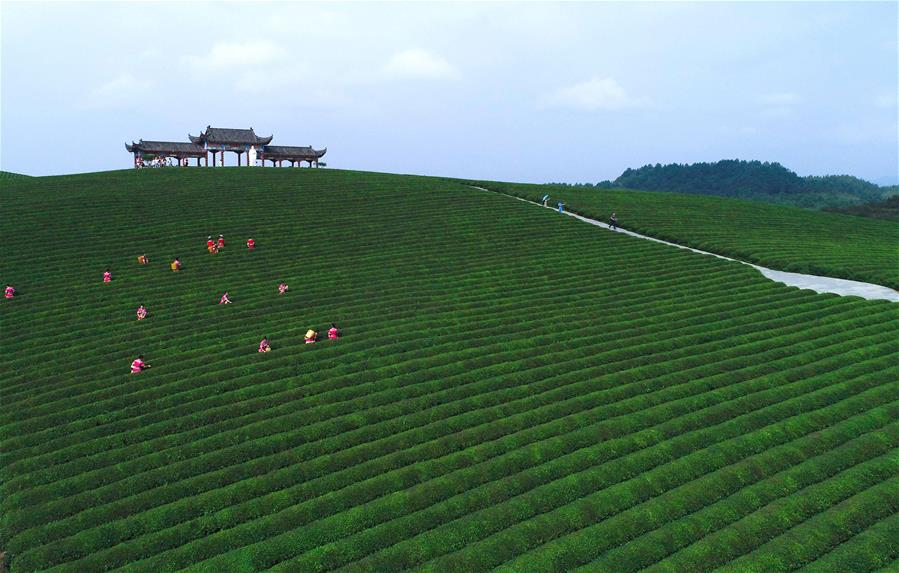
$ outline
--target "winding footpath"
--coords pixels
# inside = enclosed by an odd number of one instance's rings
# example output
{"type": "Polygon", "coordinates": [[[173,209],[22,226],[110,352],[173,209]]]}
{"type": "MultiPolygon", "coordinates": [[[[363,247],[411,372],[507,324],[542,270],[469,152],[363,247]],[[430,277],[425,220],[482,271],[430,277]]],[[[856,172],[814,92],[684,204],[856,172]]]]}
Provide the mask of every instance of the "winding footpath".
{"type": "MultiPolygon", "coordinates": [[[[830,293],[845,296],[856,296],[870,300],[885,300],[893,302],[899,302],[899,292],[884,286],[862,282],[821,276],[779,271],[713,253],[658,239],[623,229],[618,228],[612,232],[617,232],[710,256],[747,265],[753,267],[770,280],[788,285],[821,293],[830,293]]],[[[611,230],[608,224],[570,212],[562,213],[589,224],[611,230]]],[[[489,190],[482,187],[472,186],[472,188],[502,195],[544,208],[556,210],[552,207],[545,207],[539,203],[504,193],[489,190]]]]}

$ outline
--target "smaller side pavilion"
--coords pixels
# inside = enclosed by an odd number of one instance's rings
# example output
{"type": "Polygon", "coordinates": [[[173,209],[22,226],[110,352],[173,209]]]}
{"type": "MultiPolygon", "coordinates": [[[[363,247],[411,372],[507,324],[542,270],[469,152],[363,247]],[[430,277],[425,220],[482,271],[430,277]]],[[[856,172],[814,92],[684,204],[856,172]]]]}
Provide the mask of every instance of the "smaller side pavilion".
{"type": "Polygon", "coordinates": [[[138,143],[125,144],[127,151],[133,154],[135,167],[139,160],[149,156],[167,158],[174,158],[178,160],[180,165],[182,160],[196,158],[197,162],[197,166],[200,166],[200,160],[203,158],[208,166],[208,157],[206,149],[202,146],[193,143],[179,142],[153,141],[145,141],[141,139],[138,143]]]}
{"type": "Polygon", "coordinates": [[[273,166],[276,165],[280,167],[283,161],[289,161],[292,167],[298,163],[301,165],[303,161],[308,162],[310,167],[318,167],[319,159],[327,152],[327,148],[320,150],[316,150],[309,146],[276,146],[266,145],[260,151],[259,158],[263,167],[266,160],[272,161],[273,166]]]}

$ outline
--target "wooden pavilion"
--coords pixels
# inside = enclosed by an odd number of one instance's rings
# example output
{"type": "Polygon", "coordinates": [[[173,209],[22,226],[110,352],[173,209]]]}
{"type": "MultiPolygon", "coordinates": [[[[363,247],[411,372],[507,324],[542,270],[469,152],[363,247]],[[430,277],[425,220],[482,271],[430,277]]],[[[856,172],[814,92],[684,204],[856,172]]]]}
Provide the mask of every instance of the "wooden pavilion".
{"type": "Polygon", "coordinates": [[[188,134],[189,142],[143,141],[125,145],[127,150],[134,155],[135,167],[138,163],[138,159],[149,155],[167,158],[171,157],[179,160],[196,158],[198,167],[202,158],[205,165],[209,165],[209,154],[212,154],[212,165],[216,166],[219,157],[218,165],[225,165],[225,152],[234,152],[237,156],[237,165],[242,166],[242,159],[246,154],[246,164],[251,165],[257,157],[263,167],[267,160],[280,167],[283,161],[288,161],[293,166],[308,162],[310,167],[318,167],[320,158],[327,152],[327,148],[316,150],[311,147],[287,146],[270,146],[273,136],[263,137],[256,135],[252,127],[248,129],[218,128],[209,126],[197,136],[188,134]]]}
{"type": "Polygon", "coordinates": [[[247,154],[247,161],[249,165],[249,154],[251,146],[259,149],[271,142],[273,136],[263,137],[257,136],[252,127],[248,129],[214,128],[207,126],[206,130],[198,136],[187,135],[191,142],[198,145],[204,145],[207,151],[212,153],[214,167],[216,163],[216,154],[221,152],[221,165],[224,166],[225,151],[231,151],[237,153],[237,165],[241,166],[241,158],[243,154],[247,154]]]}
{"type": "Polygon", "coordinates": [[[316,150],[309,146],[305,147],[285,146],[276,146],[266,145],[263,148],[259,157],[264,167],[266,159],[272,161],[273,166],[276,165],[280,167],[282,161],[289,161],[292,167],[296,163],[300,164],[304,161],[308,162],[310,167],[318,167],[319,159],[327,152],[327,148],[320,150],[316,150]]]}
{"type": "Polygon", "coordinates": [[[197,166],[200,166],[200,159],[205,159],[208,166],[208,158],[206,149],[199,145],[193,143],[181,142],[151,141],[146,141],[141,139],[138,143],[132,141],[131,145],[125,144],[127,150],[134,155],[134,163],[136,168],[138,162],[138,158],[143,158],[147,156],[169,158],[175,158],[180,162],[186,159],[196,158],[197,162],[197,166]]]}

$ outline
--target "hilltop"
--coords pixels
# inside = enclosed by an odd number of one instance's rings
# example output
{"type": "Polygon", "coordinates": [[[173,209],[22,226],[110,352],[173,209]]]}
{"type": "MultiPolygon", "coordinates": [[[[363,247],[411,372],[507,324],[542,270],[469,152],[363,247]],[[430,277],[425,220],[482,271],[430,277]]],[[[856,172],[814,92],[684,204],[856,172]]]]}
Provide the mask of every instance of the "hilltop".
{"type": "MultiPolygon", "coordinates": [[[[895,306],[888,302],[815,294],[768,281],[747,266],[596,228],[513,199],[437,178],[308,169],[189,169],[126,171],[18,180],[3,184],[0,279],[20,289],[16,299],[0,301],[4,347],[0,370],[0,545],[10,559],[11,572],[194,572],[453,571],[686,571],[874,570],[894,564],[899,492],[899,398],[895,306]],[[303,344],[306,329],[324,330],[331,321],[342,327],[341,340],[303,344]],[[223,233],[228,244],[218,255],[205,251],[205,236],[223,233]],[[154,368],[132,376],[127,365],[140,352],[154,368]],[[256,352],[261,336],[269,336],[273,352],[256,352]],[[146,321],[134,320],[138,303],[151,311],[146,321]],[[167,265],[176,255],[185,266],[176,274],[167,265]],[[282,279],[291,286],[283,297],[276,289],[282,279]],[[226,289],[234,304],[216,304],[226,289]]],[[[856,217],[801,211],[833,232],[856,217]]],[[[790,256],[807,254],[801,242],[790,256]]]]}

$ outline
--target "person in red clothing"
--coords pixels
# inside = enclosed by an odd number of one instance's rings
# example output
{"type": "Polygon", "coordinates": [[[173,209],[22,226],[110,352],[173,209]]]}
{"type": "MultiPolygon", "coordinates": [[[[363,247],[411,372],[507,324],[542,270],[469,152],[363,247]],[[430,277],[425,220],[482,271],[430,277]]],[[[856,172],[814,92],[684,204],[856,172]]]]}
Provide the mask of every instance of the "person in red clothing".
{"type": "Polygon", "coordinates": [[[335,323],[331,322],[331,327],[328,331],[328,340],[337,340],[340,336],[340,332],[335,323]]]}
{"type": "Polygon", "coordinates": [[[217,246],[219,250],[223,249],[225,245],[225,241],[223,235],[220,234],[217,241],[217,246]]]}
{"type": "Polygon", "coordinates": [[[255,246],[255,242],[253,238],[249,238],[247,241],[247,246],[249,250],[253,250],[255,246]]]}
{"type": "Polygon", "coordinates": [[[207,250],[211,252],[214,246],[215,246],[215,242],[212,237],[213,236],[208,236],[206,244],[207,244],[207,250]]]}
{"type": "Polygon", "coordinates": [[[15,291],[14,287],[9,284],[7,284],[5,288],[4,295],[6,299],[12,299],[15,295],[15,291]]]}
{"type": "Polygon", "coordinates": [[[143,355],[139,355],[131,364],[131,374],[138,373],[142,372],[142,371],[151,367],[149,364],[145,363],[143,359],[143,355]]]}

